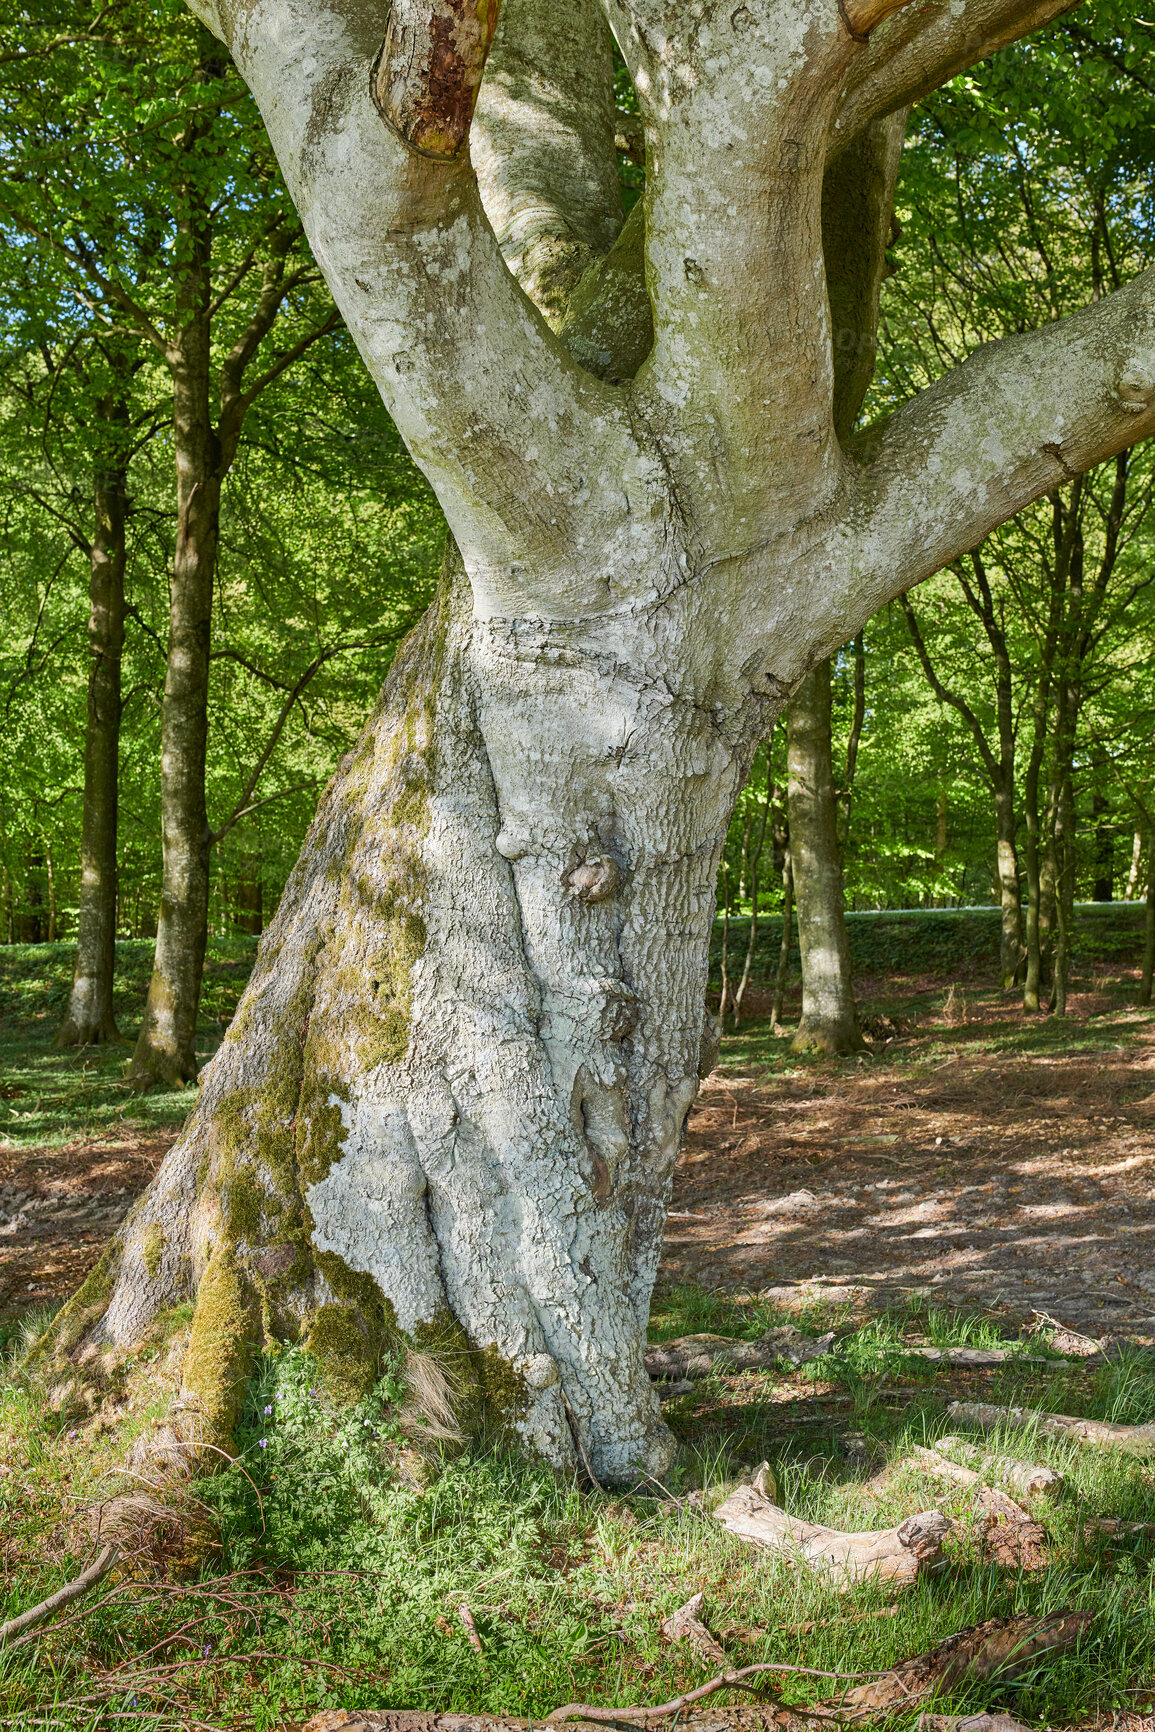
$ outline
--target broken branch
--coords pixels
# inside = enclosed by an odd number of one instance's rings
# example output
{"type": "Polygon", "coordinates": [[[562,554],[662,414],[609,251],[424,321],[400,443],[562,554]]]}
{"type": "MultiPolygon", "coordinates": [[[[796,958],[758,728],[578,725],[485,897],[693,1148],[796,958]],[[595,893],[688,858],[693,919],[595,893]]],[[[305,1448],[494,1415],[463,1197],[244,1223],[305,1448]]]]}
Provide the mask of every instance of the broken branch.
{"type": "Polygon", "coordinates": [[[63,1607],[85,1594],[105,1577],[114,1566],[119,1556],[119,1549],[114,1545],[106,1545],[92,1564],[76,1578],[35,1606],[0,1625],[0,1643],[6,1643],[42,1622],[63,1607]]]}
{"type": "Polygon", "coordinates": [[[769,1369],[783,1361],[798,1367],[828,1351],[835,1340],[832,1332],[818,1338],[809,1337],[792,1325],[785,1325],[767,1331],[758,1341],[753,1342],[707,1333],[688,1335],[648,1348],[645,1353],[646,1370],[651,1378],[700,1379],[714,1372],[739,1372],[769,1369]]]}
{"type": "Polygon", "coordinates": [[[846,1533],[791,1517],[767,1497],[756,1479],[754,1485],[737,1487],[715,1511],[715,1518],[733,1534],[766,1548],[792,1553],[811,1568],[842,1577],[844,1585],[875,1578],[905,1582],[914,1581],[920,1570],[937,1562],[951,1523],[939,1510],[919,1512],[893,1529],[846,1533]]]}
{"type": "Polygon", "coordinates": [[[1022,1496],[1045,1495],[1057,1495],[1064,1483],[1063,1475],[1048,1466],[1001,1455],[987,1455],[970,1441],[958,1436],[944,1436],[938,1440],[938,1448],[971,1463],[981,1461],[988,1472],[1004,1481],[1022,1496]]]}
{"type": "Polygon", "coordinates": [[[699,1591],[677,1610],[661,1621],[660,1627],[663,1634],[671,1641],[688,1640],[703,1656],[724,1667],[728,1664],[727,1655],[699,1617],[703,1606],[704,1594],[699,1591]]]}
{"type": "Polygon", "coordinates": [[[1155,1423],[1132,1425],[1047,1413],[1037,1410],[975,1402],[954,1402],[947,1408],[948,1415],[956,1421],[984,1431],[991,1431],[1006,1427],[1033,1428],[1044,1434],[1063,1437],[1137,1455],[1155,1453],[1155,1423]]]}
{"type": "Polygon", "coordinates": [[[384,43],[371,75],[372,96],[384,121],[410,148],[425,156],[448,162],[459,154],[468,135],[486,61],[496,29],[500,0],[393,0],[384,43]]]}

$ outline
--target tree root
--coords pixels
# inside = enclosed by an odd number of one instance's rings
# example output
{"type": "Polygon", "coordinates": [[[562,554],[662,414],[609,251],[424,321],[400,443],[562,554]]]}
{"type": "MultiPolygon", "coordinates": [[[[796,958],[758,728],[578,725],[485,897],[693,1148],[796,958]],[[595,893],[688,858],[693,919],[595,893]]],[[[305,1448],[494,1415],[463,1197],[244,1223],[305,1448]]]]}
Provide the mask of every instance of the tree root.
{"type": "Polygon", "coordinates": [[[932,1510],[913,1515],[894,1529],[845,1533],[791,1517],[766,1496],[761,1471],[751,1486],[738,1486],[713,1514],[731,1532],[762,1547],[786,1552],[810,1567],[835,1577],[844,1588],[862,1580],[881,1579],[903,1583],[913,1581],[921,1571],[937,1563],[951,1524],[941,1512],[932,1510]]]}

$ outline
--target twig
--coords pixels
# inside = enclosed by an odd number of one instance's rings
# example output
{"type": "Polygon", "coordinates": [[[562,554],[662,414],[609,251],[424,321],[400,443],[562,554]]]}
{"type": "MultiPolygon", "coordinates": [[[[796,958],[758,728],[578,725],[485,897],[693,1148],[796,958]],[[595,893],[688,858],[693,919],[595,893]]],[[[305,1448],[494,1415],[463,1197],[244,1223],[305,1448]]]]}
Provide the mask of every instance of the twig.
{"type": "MultiPolygon", "coordinates": [[[[119,1596],[130,1584],[122,1580],[109,1593],[87,1607],[62,1620],[54,1625],[54,1633],[67,1628],[119,1596]]],[[[28,1642],[39,1639],[35,1632],[30,1631],[5,1644],[4,1652],[8,1654],[28,1642]]]]}
{"type": "MultiPolygon", "coordinates": [[[[552,1711],[547,1717],[547,1723],[556,1724],[573,1719],[586,1719],[609,1723],[621,1721],[637,1722],[676,1714],[721,1688],[754,1688],[745,1680],[770,1672],[788,1672],[842,1680],[871,1679],[886,1676],[890,1668],[869,1672],[835,1672],[775,1662],[764,1662],[725,1671],[703,1685],[661,1705],[630,1708],[600,1708],[570,1703],[552,1711]]],[[[805,1711],[808,1715],[837,1720],[840,1716],[809,1707],[805,1711]]]]}
{"type": "Polygon", "coordinates": [[[0,1643],[5,1643],[42,1622],[54,1612],[81,1596],[103,1579],[114,1566],[119,1556],[119,1548],[114,1545],[106,1545],[93,1563],[74,1580],[26,1612],[0,1625],[0,1643]]]}
{"type": "Polygon", "coordinates": [[[458,1607],[458,1614],[464,1626],[471,1647],[479,1654],[484,1654],[484,1649],[470,1608],[467,1603],[462,1602],[458,1607]]]}
{"type": "Polygon", "coordinates": [[[568,1399],[563,1394],[563,1401],[573,1438],[588,1479],[596,1490],[604,1495],[604,1489],[593,1472],[582,1438],[579,1424],[576,1416],[568,1399]]]}

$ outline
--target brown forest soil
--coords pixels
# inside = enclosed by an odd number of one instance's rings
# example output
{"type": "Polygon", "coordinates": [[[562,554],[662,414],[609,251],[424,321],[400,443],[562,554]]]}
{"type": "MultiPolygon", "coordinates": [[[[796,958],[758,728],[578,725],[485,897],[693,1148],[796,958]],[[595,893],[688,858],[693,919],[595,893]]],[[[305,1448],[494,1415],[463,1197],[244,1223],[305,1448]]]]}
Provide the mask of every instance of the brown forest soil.
{"type": "MultiPolygon", "coordinates": [[[[1006,1000],[974,988],[944,1009],[941,980],[861,980],[859,990],[879,1037],[870,1055],[846,1061],[800,1061],[758,1015],[725,1042],[722,1065],[706,1082],[690,1122],[668,1227],[661,1281],[760,1294],[794,1310],[825,1300],[864,1312],[918,1295],[1023,1321],[1038,1307],[1093,1335],[1155,1336],[1155,1016],[1133,1010],[1134,984],[1119,979],[1075,996],[1067,1024],[1025,1023],[1006,1000]]],[[[76,1288],[174,1140],[175,1130],[123,1129],[44,1150],[0,1150],[0,1319],[65,1298],[76,1288]]]]}
{"type": "Polygon", "coordinates": [[[907,1003],[918,1020],[909,1025],[894,982],[860,981],[861,1000],[887,1005],[881,1032],[900,1031],[861,1059],[821,1063],[790,1061],[787,1041],[769,1041],[757,1025],[731,1040],[721,1066],[705,1083],[689,1127],[666,1237],[663,1280],[757,1293],[793,1309],[824,1299],[868,1311],[917,1296],[1026,1321],[1039,1308],[1095,1336],[1112,1333],[1143,1339],[1155,1334],[1155,1018],[1120,1001],[1126,980],[1075,995],[1065,1024],[1026,1021],[998,994],[969,991],[964,1001],[927,1011],[928,980],[906,982],[907,1003]]]}

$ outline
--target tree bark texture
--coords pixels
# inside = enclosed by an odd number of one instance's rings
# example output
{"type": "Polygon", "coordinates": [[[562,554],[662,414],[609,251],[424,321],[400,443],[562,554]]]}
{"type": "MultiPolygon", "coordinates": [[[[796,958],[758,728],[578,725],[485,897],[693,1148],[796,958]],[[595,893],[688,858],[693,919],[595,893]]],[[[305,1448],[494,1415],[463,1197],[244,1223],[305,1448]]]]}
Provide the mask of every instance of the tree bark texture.
{"type": "MultiPolygon", "coordinates": [[[[841,268],[822,206],[827,163],[858,181],[875,236],[884,213],[877,151],[896,161],[902,121],[890,61],[848,31],[836,7],[688,9],[575,0],[558,29],[551,0],[510,0],[478,98],[479,164],[415,151],[379,111],[370,82],[386,25],[369,0],[197,0],[197,12],[226,39],[261,109],[318,262],[400,430],[442,501],[456,545],[435,609],[400,652],[379,706],[327,792],[187,1129],[99,1267],[41,1343],[40,1355],[64,1360],[94,1341],[138,1342],[160,1310],[196,1293],[174,1448],[227,1437],[261,1337],[304,1339],[334,1389],[364,1389],[390,1349],[435,1357],[467,1416],[484,1407],[527,1447],[562,1465],[582,1452],[600,1479],[660,1472],[672,1453],[642,1354],[648,1309],[683,1123],[714,1040],[704,996],[719,858],[738,789],[791,693],[886,600],[953,559],[1049,484],[1060,458],[1073,466],[1155,429],[1155,358],[1144,278],[1064,326],[992,346],[872,431],[844,439],[835,425],[836,346],[823,281],[841,268]],[[606,16],[634,78],[647,136],[644,214],[580,278],[581,334],[550,304],[562,276],[538,265],[578,241],[598,254],[619,219],[590,194],[591,162],[608,188],[614,151],[610,105],[574,67],[604,65],[606,16]],[[531,188],[538,212],[528,225],[530,140],[537,127],[553,167],[531,188]],[[836,137],[856,67],[854,136],[836,137]],[[637,356],[639,294],[650,307],[649,351],[637,356]]],[[[924,79],[969,53],[948,5],[931,7],[911,26],[924,79]]],[[[1016,10],[983,1],[984,38],[1016,29],[1016,10]]]]}
{"type": "Polygon", "coordinates": [[[68,1006],[55,1043],[63,1048],[119,1040],[113,1009],[118,869],[118,785],[122,655],[125,629],[126,503],[127,474],[123,438],[126,416],[124,399],[114,394],[98,404],[101,438],[94,478],[94,528],[90,554],[88,648],[90,661],[87,697],[77,955],[68,1006]]]}
{"type": "Polygon", "coordinates": [[[858,1022],[845,917],[831,744],[830,663],[824,660],[804,680],[790,702],[788,720],[789,828],[802,969],[802,1017],[794,1039],[794,1048],[836,1054],[860,1050],[865,1044],[858,1022]]]}

